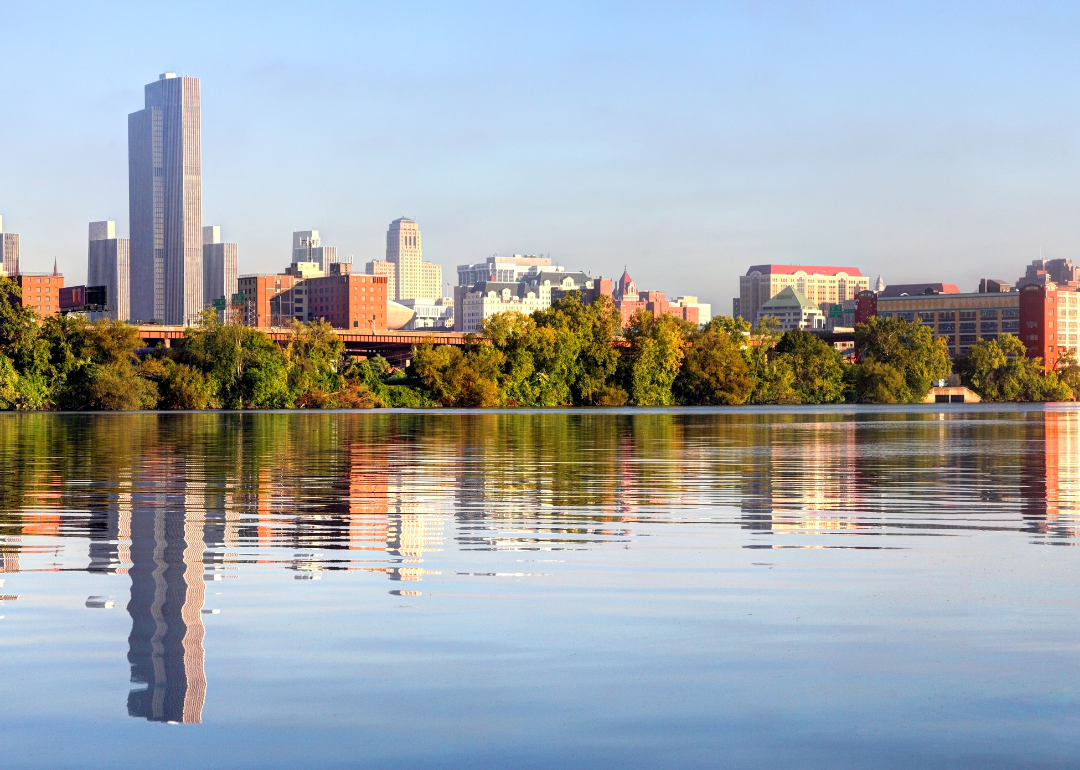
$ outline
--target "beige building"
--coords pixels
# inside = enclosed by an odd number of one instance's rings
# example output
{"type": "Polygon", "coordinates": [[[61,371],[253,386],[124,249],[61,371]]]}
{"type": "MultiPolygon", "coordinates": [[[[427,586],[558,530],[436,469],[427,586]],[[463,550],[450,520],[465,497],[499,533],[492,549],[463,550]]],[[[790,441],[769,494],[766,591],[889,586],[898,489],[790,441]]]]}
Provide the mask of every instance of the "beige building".
{"type": "Polygon", "coordinates": [[[877,297],[877,316],[882,317],[899,317],[909,321],[919,321],[932,328],[935,337],[945,338],[951,356],[966,355],[974,342],[981,340],[996,340],[999,334],[1009,333],[1020,338],[1020,292],[1006,292],[1004,293],[912,295],[897,297],[877,297]]]}
{"type": "Polygon", "coordinates": [[[365,272],[370,275],[375,275],[387,278],[388,284],[388,297],[396,297],[396,269],[393,263],[383,260],[376,260],[366,263],[365,272]]]}
{"type": "Polygon", "coordinates": [[[386,264],[374,262],[368,264],[368,272],[375,275],[382,275],[392,280],[394,290],[393,299],[434,298],[443,297],[441,266],[423,261],[422,256],[421,234],[415,221],[402,217],[391,223],[387,235],[386,264]],[[388,275],[387,263],[392,269],[393,275],[388,275]]]}
{"type": "Polygon", "coordinates": [[[858,292],[869,288],[869,279],[855,267],[785,265],[767,264],[753,266],[740,278],[739,315],[752,324],[757,324],[760,319],[762,305],[786,288],[792,288],[816,305],[826,318],[829,313],[829,304],[840,304],[845,300],[854,298],[858,292]]]}
{"type": "Polygon", "coordinates": [[[786,287],[762,305],[760,311],[760,317],[775,317],[779,322],[779,331],[787,331],[799,329],[805,330],[823,328],[824,324],[824,319],[820,308],[799,292],[791,287],[786,287]]]}

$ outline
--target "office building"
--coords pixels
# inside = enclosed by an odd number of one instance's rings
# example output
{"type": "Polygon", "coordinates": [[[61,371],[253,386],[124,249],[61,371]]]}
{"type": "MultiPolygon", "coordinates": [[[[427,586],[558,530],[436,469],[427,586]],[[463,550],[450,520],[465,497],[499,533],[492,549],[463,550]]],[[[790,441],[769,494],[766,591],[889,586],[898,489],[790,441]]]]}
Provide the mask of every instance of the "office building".
{"type": "Polygon", "coordinates": [[[64,278],[53,265],[55,270],[51,273],[20,273],[11,277],[21,290],[21,299],[18,303],[25,308],[32,308],[41,317],[59,314],[60,289],[64,286],[64,278]]]}
{"type": "Polygon", "coordinates": [[[391,299],[429,298],[433,299],[443,296],[441,266],[423,261],[422,254],[421,234],[415,221],[404,217],[391,222],[387,234],[386,262],[393,266],[395,292],[391,299]]]}
{"type": "Polygon", "coordinates": [[[711,309],[711,304],[699,302],[697,296],[679,296],[671,303],[673,307],[684,308],[697,308],[698,312],[698,324],[704,325],[710,322],[712,318],[711,309]]]}
{"type": "Polygon", "coordinates": [[[563,267],[553,266],[550,258],[516,254],[510,257],[491,256],[483,263],[461,265],[457,266],[458,285],[471,285],[483,281],[492,281],[510,283],[515,283],[530,275],[534,275],[540,272],[562,272],[563,267]]]}
{"type": "Polygon", "coordinates": [[[412,315],[408,323],[402,328],[406,331],[418,331],[428,329],[445,331],[454,329],[454,305],[452,299],[441,297],[433,300],[424,298],[400,300],[399,304],[411,310],[412,315]]]}
{"type": "Polygon", "coordinates": [[[125,321],[131,318],[130,307],[130,240],[116,237],[114,220],[89,223],[87,286],[106,286],[107,311],[90,313],[91,320],[102,318],[125,321]]]}
{"type": "MultiPolygon", "coordinates": [[[[338,262],[337,247],[322,245],[318,229],[310,231],[297,231],[293,232],[292,251],[292,263],[313,262],[318,264],[320,270],[325,274],[330,273],[330,265],[338,262]]],[[[351,256],[347,261],[351,263],[351,256]]]]}
{"type": "Polygon", "coordinates": [[[854,267],[783,265],[776,264],[750,266],[746,274],[740,277],[739,315],[752,324],[757,324],[760,318],[762,305],[785,288],[790,287],[819,307],[823,315],[827,315],[832,304],[840,304],[847,299],[854,299],[858,292],[869,288],[869,279],[854,267]]]}
{"type": "Polygon", "coordinates": [[[1074,291],[1080,288],[1080,267],[1074,267],[1071,259],[1055,259],[1051,260],[1037,259],[1027,266],[1025,275],[1019,278],[1016,284],[1018,290],[1030,285],[1046,286],[1053,282],[1056,291],[1065,290],[1074,291]]]}
{"type": "Polygon", "coordinates": [[[129,159],[130,258],[131,316],[138,321],[158,320],[168,324],[187,324],[196,322],[203,307],[200,80],[165,72],[156,82],[145,86],[145,108],[128,116],[129,159]]]}
{"type": "Polygon", "coordinates": [[[18,234],[14,233],[7,233],[3,232],[2,217],[0,217],[0,250],[2,250],[2,265],[0,265],[0,271],[8,276],[16,276],[20,271],[20,238],[18,234]]]}
{"type": "Polygon", "coordinates": [[[635,283],[624,267],[624,273],[614,287],[613,296],[615,306],[621,314],[622,328],[627,328],[634,315],[641,310],[657,316],[667,314],[695,324],[699,324],[699,308],[695,305],[672,305],[666,300],[664,292],[654,291],[639,291],[635,283]]]}
{"type": "Polygon", "coordinates": [[[220,226],[205,226],[203,230],[203,300],[208,305],[214,301],[224,297],[229,303],[238,290],[237,262],[238,256],[238,244],[221,242],[220,226]]]}
{"type": "Polygon", "coordinates": [[[910,321],[920,321],[931,328],[934,337],[944,339],[952,357],[968,354],[972,344],[981,340],[994,340],[1004,333],[1020,336],[1020,292],[994,293],[968,293],[921,295],[912,295],[897,297],[873,296],[869,291],[857,299],[865,308],[857,312],[855,322],[860,323],[875,314],[882,317],[897,317],[910,321]]]}
{"type": "Polygon", "coordinates": [[[394,264],[384,260],[376,260],[367,262],[365,271],[367,274],[380,276],[387,279],[388,291],[388,296],[392,297],[396,296],[396,270],[394,264]]]}
{"type": "Polygon", "coordinates": [[[516,311],[527,315],[537,310],[549,307],[552,301],[572,291],[596,291],[596,282],[586,274],[581,272],[559,271],[531,273],[517,282],[482,281],[470,286],[458,286],[454,288],[454,330],[461,332],[477,332],[481,321],[489,316],[508,311],[516,311]]]}
{"type": "MultiPolygon", "coordinates": [[[[353,275],[346,265],[331,265],[331,275],[305,278],[270,299],[271,315],[286,322],[275,325],[284,325],[292,320],[303,322],[324,320],[335,328],[366,331],[377,331],[395,327],[388,326],[387,280],[381,276],[353,275]]],[[[397,313],[391,321],[404,325],[413,313],[406,311],[404,319],[397,313]]]]}
{"type": "Polygon", "coordinates": [[[824,327],[824,321],[825,317],[820,307],[792,287],[788,286],[760,306],[759,313],[759,319],[769,317],[776,318],[779,322],[779,331],[820,329],[824,327]]]}
{"type": "Polygon", "coordinates": [[[293,316],[290,311],[285,317],[274,317],[271,301],[279,294],[291,288],[303,278],[286,274],[251,274],[238,277],[236,290],[243,295],[243,311],[240,321],[246,325],[259,328],[287,326],[293,316]]]}
{"type": "Polygon", "coordinates": [[[919,283],[915,284],[898,284],[885,287],[878,291],[878,296],[887,298],[906,296],[945,294],[959,294],[960,290],[955,284],[947,283],[919,283]]]}
{"type": "Polygon", "coordinates": [[[1078,354],[1078,328],[1080,308],[1080,293],[1074,290],[1063,289],[1051,282],[1046,284],[1030,283],[1011,296],[1018,296],[1018,323],[1021,340],[1024,344],[1028,358],[1041,358],[1046,372],[1054,369],[1060,356],[1067,351],[1078,354]]]}

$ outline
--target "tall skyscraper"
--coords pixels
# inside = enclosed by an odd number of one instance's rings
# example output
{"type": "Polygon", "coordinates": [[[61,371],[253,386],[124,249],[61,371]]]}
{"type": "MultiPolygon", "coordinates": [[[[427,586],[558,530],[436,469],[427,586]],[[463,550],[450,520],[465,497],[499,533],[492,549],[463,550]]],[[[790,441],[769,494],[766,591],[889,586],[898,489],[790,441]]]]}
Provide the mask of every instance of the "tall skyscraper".
{"type": "Polygon", "coordinates": [[[107,286],[108,311],[93,316],[125,321],[131,319],[130,304],[130,239],[115,238],[115,221],[90,222],[89,232],[87,286],[107,286]]]}
{"type": "Polygon", "coordinates": [[[0,246],[2,246],[2,256],[3,262],[2,267],[5,274],[9,276],[14,276],[20,274],[20,242],[19,235],[14,233],[4,233],[2,225],[2,217],[0,217],[0,246]]]}
{"type": "Polygon", "coordinates": [[[391,222],[387,235],[386,262],[394,266],[395,291],[394,299],[430,298],[438,298],[442,296],[442,281],[441,266],[433,263],[427,263],[422,260],[421,235],[416,221],[403,217],[391,222]]]}
{"type": "Polygon", "coordinates": [[[237,291],[237,266],[238,246],[234,243],[221,243],[220,226],[205,226],[203,230],[203,266],[204,274],[203,297],[204,302],[209,303],[224,296],[228,301],[237,291]]]}
{"type": "Polygon", "coordinates": [[[199,79],[167,73],[145,87],[145,108],[129,115],[129,203],[131,227],[131,316],[137,321],[159,320],[169,324],[195,323],[203,307],[201,179],[201,116],[199,79]]]}

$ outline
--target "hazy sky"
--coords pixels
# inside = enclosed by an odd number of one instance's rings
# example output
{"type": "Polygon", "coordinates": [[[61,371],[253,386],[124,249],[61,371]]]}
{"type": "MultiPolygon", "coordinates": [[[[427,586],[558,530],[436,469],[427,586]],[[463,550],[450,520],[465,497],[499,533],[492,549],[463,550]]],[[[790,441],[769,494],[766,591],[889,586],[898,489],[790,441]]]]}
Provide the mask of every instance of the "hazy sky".
{"type": "Polygon", "coordinates": [[[425,258],[443,264],[445,280],[456,282],[455,266],[494,254],[545,253],[570,268],[617,276],[625,263],[641,287],[699,296],[727,314],[741,272],[762,261],[847,264],[890,282],[951,281],[970,291],[982,275],[1014,280],[1034,256],[1078,258],[1080,10],[1076,4],[735,2],[731,3],[458,3],[37,3],[0,1],[0,210],[6,231],[21,233],[25,270],[50,269],[55,255],[72,283],[85,279],[87,222],[113,218],[127,236],[126,115],[143,107],[143,86],[167,70],[202,78],[204,224],[221,224],[224,239],[240,243],[240,272],[279,271],[289,261],[290,231],[313,228],[359,263],[384,255],[386,225],[403,213],[421,224],[425,258]]]}

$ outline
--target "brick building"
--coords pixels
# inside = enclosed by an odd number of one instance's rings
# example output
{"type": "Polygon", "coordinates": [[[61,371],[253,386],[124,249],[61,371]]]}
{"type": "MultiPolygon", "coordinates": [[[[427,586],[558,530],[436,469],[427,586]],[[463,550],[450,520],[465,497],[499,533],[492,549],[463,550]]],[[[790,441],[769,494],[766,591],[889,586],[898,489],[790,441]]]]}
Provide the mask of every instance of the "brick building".
{"type": "Polygon", "coordinates": [[[64,286],[64,277],[54,269],[54,273],[22,273],[11,277],[22,290],[21,306],[35,309],[40,316],[58,315],[60,309],[59,300],[59,290],[64,286]]]}
{"type": "Polygon", "coordinates": [[[1053,283],[1042,285],[1029,283],[1019,293],[1019,316],[1021,331],[1019,335],[1025,346],[1029,358],[1041,358],[1047,371],[1055,368],[1059,356],[1068,349],[1077,355],[1078,345],[1078,313],[1080,309],[1080,293],[1061,289],[1053,283]]]}
{"type": "Polygon", "coordinates": [[[291,314],[284,319],[277,319],[272,316],[271,300],[280,293],[291,288],[300,280],[299,276],[275,274],[269,275],[252,275],[240,276],[237,281],[237,291],[244,293],[244,306],[242,322],[247,325],[261,328],[285,325],[292,318],[291,314]]]}
{"type": "Polygon", "coordinates": [[[664,292],[654,291],[639,291],[626,269],[615,287],[613,296],[616,308],[620,311],[622,319],[622,328],[626,328],[634,314],[640,310],[651,312],[654,317],[665,314],[671,315],[695,324],[699,323],[699,309],[695,306],[673,306],[666,300],[664,292]]]}
{"type": "Polygon", "coordinates": [[[347,268],[352,266],[338,263],[330,266],[333,274],[304,280],[270,298],[271,317],[283,319],[285,323],[294,320],[303,322],[325,320],[336,329],[386,330],[388,326],[388,278],[384,276],[366,275],[352,275],[347,268]]]}

